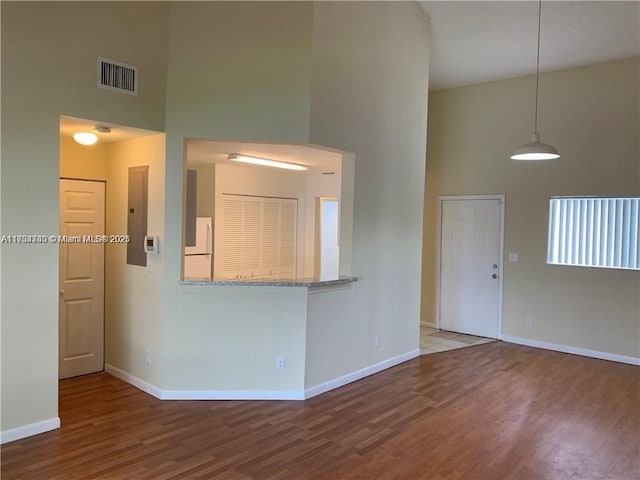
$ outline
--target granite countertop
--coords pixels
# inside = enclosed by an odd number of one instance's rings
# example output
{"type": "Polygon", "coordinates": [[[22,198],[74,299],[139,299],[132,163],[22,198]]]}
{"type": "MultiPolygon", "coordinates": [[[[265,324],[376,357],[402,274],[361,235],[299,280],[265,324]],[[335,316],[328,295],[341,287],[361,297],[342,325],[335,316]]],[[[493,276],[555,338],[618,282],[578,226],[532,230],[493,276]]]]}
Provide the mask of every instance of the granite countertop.
{"type": "Polygon", "coordinates": [[[348,284],[357,281],[357,277],[345,277],[347,276],[329,280],[321,280],[317,278],[287,279],[265,279],[211,280],[180,280],[179,285],[213,285],[236,286],[258,286],[281,287],[317,287],[348,284]]]}

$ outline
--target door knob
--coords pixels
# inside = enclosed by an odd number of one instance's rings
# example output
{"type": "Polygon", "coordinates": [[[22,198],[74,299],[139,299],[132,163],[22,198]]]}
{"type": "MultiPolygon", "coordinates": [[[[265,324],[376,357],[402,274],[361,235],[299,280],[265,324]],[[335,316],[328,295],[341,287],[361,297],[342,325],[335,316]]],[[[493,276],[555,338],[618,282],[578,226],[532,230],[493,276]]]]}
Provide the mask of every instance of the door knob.
{"type": "Polygon", "coordinates": [[[492,274],[492,278],[495,279],[497,278],[497,274],[492,274]]]}
{"type": "Polygon", "coordinates": [[[64,295],[64,290],[60,290],[59,292],[60,296],[64,295]]]}
{"type": "Polygon", "coordinates": [[[498,268],[498,265],[497,264],[493,264],[492,267],[494,270],[498,268]]]}

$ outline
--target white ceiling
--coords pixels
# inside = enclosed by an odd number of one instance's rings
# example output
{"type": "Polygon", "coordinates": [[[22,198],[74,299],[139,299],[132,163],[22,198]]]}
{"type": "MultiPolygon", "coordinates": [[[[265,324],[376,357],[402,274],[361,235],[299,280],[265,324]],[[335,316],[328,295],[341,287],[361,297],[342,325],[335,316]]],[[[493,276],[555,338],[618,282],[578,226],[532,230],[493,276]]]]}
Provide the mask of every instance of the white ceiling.
{"type": "MultiPolygon", "coordinates": [[[[429,1],[417,0],[431,20],[432,35],[430,49],[430,90],[436,90],[526,75],[535,74],[537,22],[537,1],[454,1],[429,1]]],[[[545,0],[542,5],[541,40],[541,71],[549,71],[631,57],[640,55],[640,0],[618,1],[567,1],[545,0]]],[[[204,156],[199,153],[212,148],[233,152],[251,154],[301,163],[297,158],[312,158],[310,166],[317,170],[323,169],[324,160],[314,156],[318,150],[303,146],[286,146],[289,152],[283,152],[278,145],[254,144],[253,150],[241,151],[247,144],[208,145],[193,143],[194,162],[204,161],[204,156]]],[[[112,126],[111,134],[98,134],[100,142],[110,143],[156,133],[151,131],[65,116],[60,119],[60,132],[62,136],[70,136],[77,131],[90,130],[97,125],[112,126]]],[[[327,155],[327,168],[337,167],[340,162],[327,155]]],[[[222,161],[222,151],[214,152],[218,161],[222,161]]]]}
{"type": "MultiPolygon", "coordinates": [[[[418,1],[431,20],[432,34],[430,50],[430,90],[437,90],[531,74],[535,74],[538,1],[479,1],[418,1]]],[[[549,71],[631,57],[640,55],[640,1],[559,1],[547,0],[542,2],[540,69],[549,71]]]]}
{"type": "MultiPolygon", "coordinates": [[[[342,158],[342,152],[310,145],[278,144],[219,141],[189,139],[187,143],[187,165],[194,165],[204,163],[218,163],[238,165],[238,164],[227,160],[227,154],[235,153],[304,165],[312,172],[341,172],[342,158]]],[[[254,167],[258,168],[271,168],[269,167],[254,167]]]]}
{"type": "Polygon", "coordinates": [[[95,126],[104,126],[112,128],[110,133],[103,133],[95,132],[98,136],[99,143],[112,143],[148,135],[158,134],[158,132],[130,127],[126,127],[110,123],[84,119],[67,116],[60,116],[60,135],[63,137],[72,137],[74,133],[81,132],[91,132],[95,126]]]}

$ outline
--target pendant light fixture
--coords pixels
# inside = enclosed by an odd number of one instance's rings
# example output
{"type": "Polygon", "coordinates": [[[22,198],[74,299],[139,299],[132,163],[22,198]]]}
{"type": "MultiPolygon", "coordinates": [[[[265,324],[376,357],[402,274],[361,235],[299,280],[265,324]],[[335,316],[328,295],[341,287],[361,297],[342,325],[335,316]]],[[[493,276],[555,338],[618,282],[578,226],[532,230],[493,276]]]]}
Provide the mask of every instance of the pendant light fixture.
{"type": "Polygon", "coordinates": [[[555,147],[541,142],[537,128],[538,116],[538,101],[539,87],[540,65],[540,43],[541,21],[541,8],[542,0],[539,0],[538,11],[537,57],[536,70],[535,108],[534,125],[534,131],[529,141],[531,142],[517,148],[510,157],[514,160],[546,160],[555,159],[560,157],[555,147]]]}

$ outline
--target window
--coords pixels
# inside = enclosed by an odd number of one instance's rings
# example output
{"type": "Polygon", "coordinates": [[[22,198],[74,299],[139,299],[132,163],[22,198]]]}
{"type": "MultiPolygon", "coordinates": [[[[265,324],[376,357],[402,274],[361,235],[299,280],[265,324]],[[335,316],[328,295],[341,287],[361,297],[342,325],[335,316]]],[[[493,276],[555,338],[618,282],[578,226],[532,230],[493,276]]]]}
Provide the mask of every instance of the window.
{"type": "Polygon", "coordinates": [[[640,270],[639,218],[640,198],[604,198],[581,197],[577,198],[550,198],[548,249],[547,263],[552,264],[629,269],[640,270]]]}

